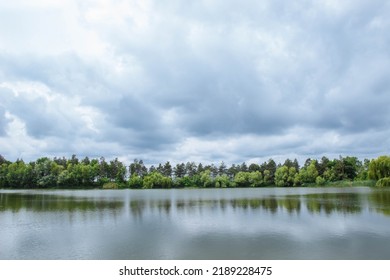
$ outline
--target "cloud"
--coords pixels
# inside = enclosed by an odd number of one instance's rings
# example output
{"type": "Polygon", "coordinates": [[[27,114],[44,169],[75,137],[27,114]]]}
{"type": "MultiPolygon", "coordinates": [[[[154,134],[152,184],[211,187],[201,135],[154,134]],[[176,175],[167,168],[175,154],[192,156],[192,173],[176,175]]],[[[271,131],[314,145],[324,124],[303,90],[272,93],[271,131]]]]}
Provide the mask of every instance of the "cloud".
{"type": "MultiPolygon", "coordinates": [[[[16,119],[23,125],[26,135],[40,145],[35,156],[68,152],[85,155],[102,153],[105,157],[143,158],[150,162],[188,160],[237,162],[289,155],[297,157],[348,154],[372,157],[389,152],[388,146],[390,118],[388,113],[390,64],[389,45],[390,5],[385,1],[340,1],[326,0],[313,2],[302,0],[289,2],[281,1],[199,1],[190,4],[172,0],[163,3],[151,1],[68,1],[64,3],[46,0],[32,3],[21,1],[0,4],[0,76],[1,80],[0,113],[0,141],[8,141],[16,119]]],[[[5,151],[6,156],[14,157],[24,153],[24,145],[5,151]]]]}
{"type": "Polygon", "coordinates": [[[7,123],[6,121],[5,110],[3,106],[0,106],[0,136],[3,136],[4,137],[6,132],[5,131],[5,127],[7,123]]]}

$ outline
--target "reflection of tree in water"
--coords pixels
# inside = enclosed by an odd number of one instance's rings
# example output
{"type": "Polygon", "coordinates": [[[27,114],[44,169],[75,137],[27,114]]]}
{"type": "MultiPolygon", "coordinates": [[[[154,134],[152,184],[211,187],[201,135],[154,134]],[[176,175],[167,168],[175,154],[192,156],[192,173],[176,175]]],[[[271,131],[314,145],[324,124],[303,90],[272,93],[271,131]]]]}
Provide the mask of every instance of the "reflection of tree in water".
{"type": "Polygon", "coordinates": [[[177,212],[191,212],[197,210],[207,210],[220,209],[224,211],[229,208],[236,210],[242,210],[247,211],[252,210],[264,210],[273,213],[284,210],[289,213],[300,213],[302,207],[302,203],[306,204],[308,211],[314,213],[319,213],[324,212],[328,214],[333,212],[350,213],[356,213],[361,211],[359,194],[344,194],[313,194],[301,196],[297,195],[277,197],[253,198],[230,199],[230,200],[223,199],[217,200],[186,200],[182,199],[177,201],[165,200],[149,201],[149,204],[142,201],[130,201],[130,208],[133,215],[139,217],[146,208],[157,209],[169,216],[173,206],[177,212]]]}
{"type": "MultiPolygon", "coordinates": [[[[360,194],[356,193],[315,193],[317,194],[275,196],[252,198],[226,199],[184,199],[174,200],[168,199],[158,200],[146,200],[142,199],[129,201],[129,207],[132,217],[141,218],[143,213],[146,209],[155,210],[165,215],[171,215],[173,208],[176,212],[211,211],[214,209],[219,209],[225,211],[229,209],[249,211],[261,210],[276,213],[283,210],[289,213],[300,213],[302,206],[306,205],[307,210],[311,213],[323,213],[330,214],[335,212],[344,213],[358,213],[362,211],[362,199],[360,194]]],[[[123,209],[124,205],[123,201],[105,199],[46,194],[0,193],[0,211],[19,211],[23,209],[30,211],[46,211],[85,212],[89,211],[102,212],[108,210],[114,214],[123,209]]],[[[384,214],[390,215],[390,191],[380,190],[368,194],[370,206],[384,214]]]]}
{"type": "Polygon", "coordinates": [[[286,209],[290,213],[295,212],[299,213],[301,206],[301,202],[299,198],[293,197],[280,198],[272,197],[267,198],[243,199],[231,200],[231,205],[234,209],[238,208],[249,209],[260,209],[269,211],[272,213],[276,213],[280,209],[286,209]]]}
{"type": "Polygon", "coordinates": [[[284,199],[272,197],[270,198],[233,199],[229,200],[224,199],[216,200],[179,200],[172,202],[171,200],[151,201],[147,204],[141,201],[130,201],[130,208],[134,215],[138,216],[142,214],[141,212],[147,208],[154,209],[158,209],[160,213],[164,210],[164,211],[168,216],[173,206],[177,212],[191,212],[195,210],[210,209],[220,209],[224,211],[229,208],[236,210],[240,209],[247,210],[255,210],[260,209],[269,211],[272,213],[276,213],[279,208],[284,208],[289,212],[299,212],[301,208],[301,203],[299,198],[284,198],[284,199]]]}
{"type": "Polygon", "coordinates": [[[305,198],[308,211],[312,213],[320,213],[325,212],[326,214],[330,214],[334,212],[347,213],[358,213],[362,211],[361,202],[359,194],[355,193],[322,193],[320,194],[309,194],[302,196],[305,198]]]}
{"type": "Polygon", "coordinates": [[[372,208],[374,208],[377,212],[382,213],[386,215],[390,215],[390,191],[386,190],[379,190],[370,194],[369,199],[371,209],[372,208]]]}
{"type": "Polygon", "coordinates": [[[160,212],[164,211],[165,213],[165,214],[169,215],[170,214],[171,206],[171,201],[169,200],[165,200],[161,201],[158,201],[157,206],[157,207],[159,211],[160,212]]]}
{"type": "MultiPolygon", "coordinates": [[[[168,215],[170,215],[172,204],[170,200],[168,199],[164,199],[166,200],[153,200],[149,202],[149,208],[152,210],[157,209],[158,213],[162,213],[168,215]]],[[[144,202],[143,201],[142,209],[136,209],[138,210],[136,211],[141,210],[146,207],[146,203],[144,202]]],[[[139,204],[139,202],[136,203],[139,204]]]]}
{"type": "Polygon", "coordinates": [[[142,218],[142,214],[146,206],[146,204],[144,200],[134,200],[130,201],[130,209],[132,216],[138,218],[142,218]]]}
{"type": "MultiPolygon", "coordinates": [[[[324,213],[328,214],[335,213],[360,213],[362,210],[362,200],[360,194],[356,193],[315,193],[317,194],[276,196],[257,198],[223,199],[201,199],[193,200],[189,199],[171,200],[156,200],[147,202],[143,200],[130,202],[130,208],[133,215],[139,218],[145,209],[158,209],[159,213],[163,213],[167,215],[171,214],[172,208],[179,212],[192,212],[196,210],[208,210],[219,209],[223,211],[227,209],[250,211],[248,210],[264,210],[273,213],[284,210],[289,213],[301,213],[302,207],[306,205],[307,210],[311,213],[324,213]]],[[[390,204],[390,192],[379,192],[371,194],[371,199],[378,205],[377,209],[390,215],[390,207],[386,207],[390,204]]]]}
{"type": "Polygon", "coordinates": [[[57,212],[55,211],[70,212],[101,211],[110,210],[115,211],[123,208],[123,201],[94,199],[81,197],[41,194],[8,194],[0,193],[0,211],[10,210],[14,212],[17,212],[23,209],[30,211],[43,212],[57,212]]]}
{"type": "Polygon", "coordinates": [[[301,200],[298,198],[286,198],[281,200],[280,201],[280,205],[290,213],[296,212],[299,213],[301,209],[301,200]]]}

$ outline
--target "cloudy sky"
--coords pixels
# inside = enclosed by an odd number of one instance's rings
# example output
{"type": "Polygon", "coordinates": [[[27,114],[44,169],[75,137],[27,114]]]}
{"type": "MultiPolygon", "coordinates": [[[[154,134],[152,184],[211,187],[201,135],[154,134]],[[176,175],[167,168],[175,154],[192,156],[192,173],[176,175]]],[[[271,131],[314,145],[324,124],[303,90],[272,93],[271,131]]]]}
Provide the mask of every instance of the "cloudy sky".
{"type": "Polygon", "coordinates": [[[292,1],[272,0],[199,0],[195,1],[157,0],[15,0],[0,2],[0,154],[10,160],[21,158],[28,161],[44,156],[80,156],[118,158],[128,162],[135,158],[142,158],[147,163],[192,161],[237,163],[280,159],[349,155],[372,158],[390,151],[390,2],[386,0],[296,0],[292,1]]]}

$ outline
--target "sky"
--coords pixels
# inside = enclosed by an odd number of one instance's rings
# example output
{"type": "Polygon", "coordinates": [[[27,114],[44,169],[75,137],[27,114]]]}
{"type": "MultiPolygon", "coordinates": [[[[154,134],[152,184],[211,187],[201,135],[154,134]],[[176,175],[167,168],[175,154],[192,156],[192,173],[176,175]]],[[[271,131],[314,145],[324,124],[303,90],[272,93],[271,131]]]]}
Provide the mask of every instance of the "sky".
{"type": "Polygon", "coordinates": [[[290,1],[274,0],[199,0],[195,1],[153,0],[14,0],[0,2],[0,154],[9,160],[35,160],[41,157],[83,156],[116,158],[129,163],[136,158],[150,164],[169,162],[235,163],[248,162],[262,162],[271,158],[277,160],[348,156],[373,158],[390,152],[390,2],[386,0],[294,0],[290,1]]]}

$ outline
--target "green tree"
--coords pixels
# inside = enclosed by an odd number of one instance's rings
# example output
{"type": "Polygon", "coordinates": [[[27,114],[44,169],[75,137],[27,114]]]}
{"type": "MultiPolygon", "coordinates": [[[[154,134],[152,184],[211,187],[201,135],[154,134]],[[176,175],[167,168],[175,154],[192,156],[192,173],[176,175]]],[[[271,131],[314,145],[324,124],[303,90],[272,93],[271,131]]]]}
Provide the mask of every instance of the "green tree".
{"type": "Polygon", "coordinates": [[[235,176],[239,171],[239,166],[236,166],[235,164],[231,164],[233,165],[227,169],[226,173],[231,180],[233,180],[235,176]]]}
{"type": "Polygon", "coordinates": [[[218,175],[221,176],[226,174],[227,172],[227,168],[224,162],[222,161],[219,167],[218,168],[218,175]]]}
{"type": "Polygon", "coordinates": [[[277,167],[276,163],[273,159],[269,159],[266,165],[266,171],[267,169],[269,171],[269,175],[270,179],[268,179],[272,182],[274,182],[275,178],[275,175],[277,167]]]}
{"type": "Polygon", "coordinates": [[[134,174],[139,175],[137,176],[144,177],[146,174],[147,176],[147,169],[144,164],[143,161],[143,160],[134,159],[134,162],[130,164],[129,169],[130,176],[134,174]]]}
{"type": "Polygon", "coordinates": [[[164,165],[163,167],[162,174],[163,175],[166,177],[171,177],[172,175],[172,167],[170,163],[169,162],[168,160],[164,165]]]}
{"type": "Polygon", "coordinates": [[[7,183],[11,188],[21,188],[23,184],[23,176],[24,162],[22,161],[20,162],[15,162],[8,165],[6,177],[7,183]]]}
{"type": "MultiPolygon", "coordinates": [[[[143,186],[143,179],[139,176],[136,174],[132,174],[134,175],[131,175],[129,180],[128,183],[129,187],[135,189],[141,189],[143,186]]],[[[149,173],[151,174],[155,173],[153,172],[154,173],[149,173]]]]}
{"type": "Polygon", "coordinates": [[[7,160],[0,154],[0,166],[4,164],[9,165],[10,163],[12,163],[7,160]]]}
{"type": "Polygon", "coordinates": [[[376,159],[374,159],[370,162],[368,174],[370,179],[377,180],[379,180],[383,178],[390,177],[390,156],[381,156],[376,159]]]}
{"type": "Polygon", "coordinates": [[[316,165],[317,167],[317,162],[316,160],[312,160],[308,161],[307,159],[305,166],[299,171],[299,181],[303,183],[315,183],[316,179],[318,175],[319,174],[316,165]]]}
{"type": "Polygon", "coordinates": [[[186,172],[185,168],[185,164],[183,163],[179,164],[176,164],[176,165],[173,170],[173,171],[175,178],[181,178],[185,176],[186,172]]]}
{"type": "Polygon", "coordinates": [[[274,184],[274,180],[272,180],[271,173],[270,171],[266,169],[266,170],[263,171],[263,178],[264,184],[269,186],[270,185],[274,184]]]}
{"type": "Polygon", "coordinates": [[[279,187],[284,187],[288,186],[289,168],[286,166],[282,166],[278,168],[277,167],[275,174],[275,185],[279,187]]]}
{"type": "Polygon", "coordinates": [[[206,188],[210,188],[214,186],[213,178],[211,176],[211,171],[208,169],[200,173],[200,182],[202,187],[206,188]]]}
{"type": "Polygon", "coordinates": [[[294,185],[294,181],[297,173],[297,169],[296,171],[295,167],[289,167],[284,165],[276,169],[275,176],[275,185],[281,187],[289,187],[294,185]]]}
{"type": "Polygon", "coordinates": [[[344,175],[346,179],[353,180],[356,178],[358,171],[361,168],[362,164],[358,159],[359,158],[355,157],[348,156],[343,158],[342,159],[344,167],[344,175]]]}
{"type": "Polygon", "coordinates": [[[317,176],[316,180],[316,184],[319,185],[325,185],[326,181],[322,176],[317,176]]]}
{"type": "Polygon", "coordinates": [[[7,188],[9,186],[8,183],[7,177],[8,171],[8,164],[4,163],[0,164],[0,188],[7,188]]]}
{"type": "Polygon", "coordinates": [[[261,172],[259,171],[254,171],[249,173],[249,181],[250,187],[261,187],[263,184],[263,177],[261,172]]]}
{"type": "Polygon", "coordinates": [[[119,184],[123,183],[125,182],[126,172],[126,168],[122,162],[120,162],[116,157],[115,159],[110,161],[109,168],[109,170],[108,179],[109,177],[110,181],[114,181],[119,184]]]}
{"type": "Polygon", "coordinates": [[[46,157],[37,160],[35,165],[34,167],[34,171],[36,178],[36,182],[38,186],[44,188],[53,187],[57,186],[57,180],[58,176],[61,172],[61,170],[62,166],[60,166],[56,163],[50,159],[46,157]]]}
{"type": "Polygon", "coordinates": [[[254,163],[253,163],[249,165],[248,169],[250,172],[259,171],[260,171],[260,166],[258,164],[254,163]]]}
{"type": "Polygon", "coordinates": [[[74,186],[74,182],[70,172],[67,170],[63,170],[59,175],[57,179],[57,185],[61,187],[69,187],[74,186]]]}
{"type": "Polygon", "coordinates": [[[201,186],[200,177],[199,175],[196,175],[192,176],[185,176],[180,178],[176,178],[174,182],[174,186],[180,188],[185,187],[183,188],[190,187],[197,187],[201,186]]]}
{"type": "Polygon", "coordinates": [[[154,172],[145,176],[143,179],[143,187],[144,189],[161,188],[171,188],[172,186],[172,179],[168,177],[166,177],[159,173],[158,172],[154,172]]]}
{"type": "Polygon", "coordinates": [[[218,175],[214,180],[216,189],[217,188],[225,188],[230,186],[230,181],[227,175],[225,174],[221,174],[223,175],[218,175]]]}
{"type": "Polygon", "coordinates": [[[369,178],[369,174],[368,176],[369,170],[370,160],[365,158],[363,163],[357,171],[357,174],[356,179],[359,180],[368,180],[369,178]]]}
{"type": "Polygon", "coordinates": [[[377,187],[390,187],[390,177],[386,177],[379,179],[376,184],[377,187]]]}
{"type": "Polygon", "coordinates": [[[96,172],[92,165],[83,163],[81,165],[80,163],[81,173],[81,181],[82,185],[87,186],[92,186],[94,183],[95,179],[97,175],[95,172],[96,172]]]}
{"type": "Polygon", "coordinates": [[[250,178],[249,178],[250,176],[248,172],[246,172],[241,171],[237,173],[234,178],[234,182],[237,187],[248,187],[250,183],[249,184],[250,178]]]}
{"type": "Polygon", "coordinates": [[[197,171],[197,167],[195,163],[193,162],[187,162],[185,166],[185,172],[187,176],[191,177],[195,176],[198,172],[197,171]]]}

